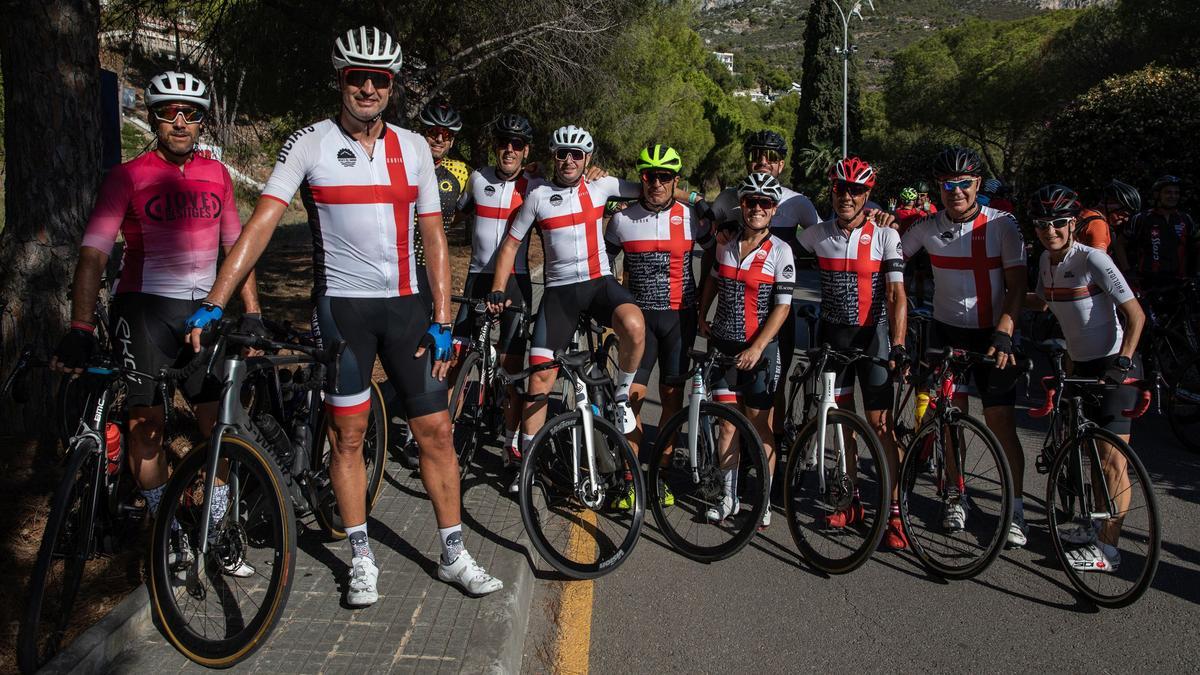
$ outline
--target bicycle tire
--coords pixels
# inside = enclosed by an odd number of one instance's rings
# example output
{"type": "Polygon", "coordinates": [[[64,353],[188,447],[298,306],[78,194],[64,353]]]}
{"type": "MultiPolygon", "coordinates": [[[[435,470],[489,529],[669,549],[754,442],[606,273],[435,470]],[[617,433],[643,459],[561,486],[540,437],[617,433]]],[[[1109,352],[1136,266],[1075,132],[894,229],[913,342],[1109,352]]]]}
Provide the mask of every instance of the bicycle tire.
{"type": "Polygon", "coordinates": [[[470,470],[470,465],[478,448],[482,443],[483,414],[487,384],[483,382],[482,354],[474,351],[466,356],[459,370],[451,395],[449,408],[451,420],[454,446],[459,466],[460,480],[465,479],[470,470]]]}
{"type": "MultiPolygon", "coordinates": [[[[965,579],[973,577],[985,570],[998,556],[1005,542],[1012,517],[1014,492],[1010,468],[999,441],[983,422],[963,412],[953,412],[945,425],[966,428],[983,440],[987,453],[996,467],[994,476],[975,474],[981,488],[991,481],[998,485],[999,495],[971,501],[976,510],[982,510],[978,504],[1000,502],[991,514],[980,514],[967,521],[972,523],[972,529],[963,528],[961,537],[935,537],[938,533],[922,526],[931,519],[924,516],[930,506],[913,497],[912,493],[923,476],[933,448],[930,444],[938,442],[933,435],[943,423],[943,417],[931,409],[904,453],[899,480],[900,512],[910,549],[931,573],[946,579],[965,579]],[[972,535],[977,532],[991,532],[982,545],[972,545],[969,539],[979,541],[982,537],[972,535]],[[945,561],[952,558],[964,558],[963,564],[952,564],[945,561]],[[975,550],[975,555],[965,556],[960,554],[965,548],[975,550]],[[913,514],[914,504],[920,504],[921,517],[913,514]],[[952,549],[945,559],[939,557],[943,549],[952,549]],[[982,528],[976,522],[985,517],[982,528]],[[994,528],[985,527],[990,523],[994,528]]],[[[933,483],[938,486],[941,467],[936,466],[933,483]]],[[[940,523],[941,511],[932,519],[940,523]]],[[[936,486],[937,494],[941,495],[941,488],[936,486]]]]}
{"type": "Polygon", "coordinates": [[[723,527],[705,520],[705,511],[723,497],[717,447],[706,439],[714,438],[711,434],[698,433],[698,470],[702,476],[699,485],[693,482],[689,457],[677,457],[687,454],[687,433],[684,429],[689,419],[687,407],[678,411],[661,426],[657,440],[648,456],[648,498],[652,513],[661,533],[676,550],[692,560],[708,563],[731,557],[745,547],[753,537],[769,501],[769,482],[763,479],[767,474],[767,462],[763,443],[747,418],[733,407],[709,401],[701,401],[699,414],[701,430],[708,428],[705,420],[719,418],[732,424],[741,442],[742,467],[749,463],[749,471],[739,466],[740,504],[752,504],[752,508],[722,522],[728,522],[733,527],[723,527]],[[670,487],[674,506],[666,506],[660,484],[670,487]],[[668,467],[661,466],[664,451],[673,447],[673,456],[668,467]],[[694,533],[697,537],[717,542],[712,544],[698,543],[688,536],[694,533]],[[684,520],[669,517],[681,513],[684,520]]]}
{"type": "Polygon", "coordinates": [[[620,371],[619,364],[619,339],[616,334],[611,332],[604,337],[601,347],[601,352],[604,362],[602,366],[606,374],[616,383],[620,371]]]}
{"type": "MultiPolygon", "coordinates": [[[[229,668],[250,656],[266,641],[286,606],[294,575],[296,552],[296,524],[290,496],[281,473],[270,456],[254,441],[232,433],[222,437],[222,459],[230,464],[229,475],[239,477],[237,511],[242,516],[233,528],[228,525],[229,514],[235,513],[232,503],[219,533],[233,532],[233,536],[218,536],[216,541],[237,540],[225,546],[213,545],[205,559],[187,566],[192,569],[203,564],[206,578],[220,580],[225,588],[230,578],[220,572],[218,557],[234,550],[242,561],[257,548],[254,586],[217,598],[222,617],[234,625],[226,627],[232,635],[210,636],[197,631],[181,611],[175,592],[182,591],[185,600],[207,601],[209,592],[200,586],[199,575],[188,574],[182,585],[177,585],[177,573],[169,562],[173,522],[184,532],[195,532],[197,518],[202,516],[202,492],[209,445],[201,444],[185,457],[167,483],[153,528],[149,580],[152,607],[164,638],[189,660],[210,668],[229,668]],[[239,616],[230,617],[229,602],[261,595],[262,600],[248,622],[239,616]],[[265,545],[254,546],[267,536],[265,545]]],[[[220,589],[214,582],[212,595],[221,596],[220,589]]]]}
{"type": "Polygon", "coordinates": [[[1155,332],[1152,338],[1151,347],[1154,361],[1161,376],[1168,385],[1174,384],[1176,380],[1175,376],[1185,364],[1189,362],[1195,353],[1190,347],[1187,337],[1177,331],[1164,329],[1155,332]]]}
{"type": "MultiPolygon", "coordinates": [[[[367,476],[366,491],[366,514],[369,515],[380,497],[387,450],[388,417],[382,392],[377,383],[372,381],[368,425],[364,435],[363,454],[367,476]]],[[[331,540],[341,540],[346,537],[345,526],[338,509],[336,499],[331,480],[327,480],[314,491],[316,502],[313,509],[322,530],[331,540]]],[[[312,453],[313,470],[328,478],[332,452],[326,426],[329,420],[326,416],[320,435],[315,438],[316,452],[312,453]]]]}
{"type": "Polygon", "coordinates": [[[572,429],[578,429],[578,438],[582,441],[582,412],[572,411],[551,419],[537,434],[523,457],[520,478],[519,504],[525,530],[538,554],[559,572],[574,579],[594,579],[611,572],[627,559],[636,545],[644,519],[645,489],[637,459],[625,438],[610,421],[598,416],[593,417],[593,431],[607,444],[616,449],[618,459],[616,471],[598,476],[607,484],[594,507],[580,501],[570,478],[569,468],[563,464],[564,455],[571,452],[568,441],[558,436],[572,429]],[[545,505],[547,513],[558,507],[582,513],[579,520],[588,524],[586,529],[577,520],[568,524],[564,533],[546,533],[536,499],[545,505]],[[621,466],[630,471],[635,500],[627,516],[605,514],[613,498],[628,488],[621,466]],[[619,518],[628,517],[628,525],[617,542],[599,536],[605,518],[620,528],[619,518]],[[583,540],[589,530],[595,535],[593,545],[583,540]],[[577,560],[571,557],[577,553],[593,560],[577,560]]]}
{"type": "Polygon", "coordinates": [[[77,445],[67,461],[64,472],[53,495],[51,508],[30,580],[25,612],[19,628],[17,651],[18,667],[25,673],[35,672],[48,662],[58,651],[72,615],[90,550],[90,528],[80,537],[84,525],[93,523],[92,513],[98,504],[96,489],[99,479],[98,454],[93,442],[85,442],[77,445]],[[61,593],[49,593],[53,571],[56,561],[62,561],[62,576],[61,593]],[[53,623],[50,632],[44,633],[42,623],[49,618],[53,623]],[[64,551],[79,556],[74,560],[63,556],[64,551]]]}
{"type": "Polygon", "coordinates": [[[1057,557],[1072,586],[1081,594],[1099,606],[1114,608],[1127,606],[1140,599],[1154,579],[1161,551],[1161,525],[1152,483],[1146,470],[1137,455],[1128,444],[1110,431],[1093,427],[1084,431],[1073,446],[1059,453],[1052,464],[1047,483],[1046,499],[1048,527],[1057,557]],[[1075,571],[1068,560],[1066,543],[1059,535],[1059,526],[1080,520],[1078,516],[1073,519],[1074,503],[1062,504],[1084,496],[1074,494],[1070,479],[1065,483],[1058,478],[1078,451],[1083,456],[1086,442],[1096,439],[1108,444],[1125,457],[1126,464],[1135,474],[1144,496],[1144,506],[1126,509],[1122,515],[1121,539],[1127,542],[1145,539],[1146,544],[1140,558],[1145,562],[1130,575],[1131,551],[1127,547],[1121,554],[1122,563],[1113,573],[1075,571]],[[1126,519],[1131,511],[1144,509],[1145,523],[1141,527],[1133,528],[1126,519]],[[1124,581],[1129,581],[1127,589],[1109,594],[1101,592],[1098,587],[1108,586],[1111,580],[1115,586],[1124,581]],[[1142,531],[1135,537],[1129,534],[1131,528],[1142,531]]]}
{"type": "Polygon", "coordinates": [[[839,460],[836,454],[831,455],[828,449],[818,465],[807,466],[809,455],[806,448],[815,440],[819,418],[814,416],[801,430],[790,453],[784,476],[784,504],[790,532],[801,554],[810,565],[828,574],[843,574],[851,572],[863,565],[878,547],[890,512],[891,480],[881,444],[874,430],[864,418],[848,410],[832,409],[827,412],[825,428],[844,425],[859,440],[856,466],[857,480],[850,484],[851,478],[830,474],[825,462],[839,460]],[[859,490],[861,509],[855,526],[830,527],[821,523],[820,518],[831,516],[834,512],[852,509],[853,489],[859,490]],[[825,493],[820,491],[817,469],[826,472],[825,493]],[[856,532],[860,533],[857,543],[843,544],[856,532]],[[829,542],[827,549],[817,550],[822,539],[829,542]],[[830,555],[840,549],[846,551],[843,556],[830,555]],[[810,499],[812,508],[806,508],[810,499]]]}
{"type": "Polygon", "coordinates": [[[1166,414],[1173,433],[1182,446],[1193,452],[1200,452],[1200,359],[1193,359],[1184,366],[1175,377],[1168,390],[1166,414]]]}

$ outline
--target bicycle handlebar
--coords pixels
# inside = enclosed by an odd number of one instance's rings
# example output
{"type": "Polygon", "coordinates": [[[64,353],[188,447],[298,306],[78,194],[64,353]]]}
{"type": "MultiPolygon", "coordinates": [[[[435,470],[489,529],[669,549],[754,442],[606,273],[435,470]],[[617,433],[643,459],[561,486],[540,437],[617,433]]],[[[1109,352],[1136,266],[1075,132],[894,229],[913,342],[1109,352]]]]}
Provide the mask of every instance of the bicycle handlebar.
{"type": "Polygon", "coordinates": [[[1101,387],[1105,389],[1110,389],[1120,386],[1136,386],[1139,391],[1139,401],[1133,408],[1121,411],[1125,418],[1136,419],[1144,415],[1151,405],[1153,382],[1131,378],[1127,378],[1119,384],[1102,379],[1062,377],[1051,375],[1042,378],[1042,385],[1046,395],[1046,400],[1040,408],[1029,410],[1029,415],[1034,418],[1043,418],[1050,414],[1055,408],[1055,397],[1060,387],[1075,385],[1087,387],[1101,387]]]}
{"type": "MultiPolygon", "coordinates": [[[[488,310],[488,301],[483,298],[473,298],[465,296],[455,295],[451,295],[451,301],[460,304],[471,305],[476,313],[491,314],[488,310]]],[[[528,318],[532,315],[523,304],[512,304],[505,307],[501,314],[508,313],[523,315],[528,318]]]]}

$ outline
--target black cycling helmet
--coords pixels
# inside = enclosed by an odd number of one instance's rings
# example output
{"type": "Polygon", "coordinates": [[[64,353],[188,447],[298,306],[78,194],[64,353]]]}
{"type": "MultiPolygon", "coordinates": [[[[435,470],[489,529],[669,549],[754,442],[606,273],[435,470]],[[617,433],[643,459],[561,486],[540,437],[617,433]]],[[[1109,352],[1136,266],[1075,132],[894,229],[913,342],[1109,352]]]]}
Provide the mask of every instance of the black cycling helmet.
{"type": "Polygon", "coordinates": [[[529,121],[524,117],[520,115],[512,113],[507,113],[501,115],[495,122],[493,126],[493,136],[498,137],[513,137],[525,140],[526,142],[531,141],[534,135],[534,131],[529,121]]]}
{"type": "Polygon", "coordinates": [[[746,138],[743,146],[744,152],[748,153],[755,149],[764,149],[776,151],[782,156],[786,156],[787,152],[787,146],[785,141],[779,133],[769,130],[761,130],[752,133],[746,138]]]}
{"type": "Polygon", "coordinates": [[[924,181],[919,181],[916,185],[916,190],[918,194],[928,194],[930,191],[929,185],[924,181]]]}
{"type": "Polygon", "coordinates": [[[1074,217],[1079,214],[1081,207],[1077,193],[1065,186],[1058,184],[1048,184],[1041,187],[1031,199],[1029,213],[1032,218],[1051,218],[1074,217]]]}
{"type": "Polygon", "coordinates": [[[1131,214],[1137,213],[1141,211],[1141,198],[1137,189],[1131,185],[1115,179],[1113,179],[1103,187],[1102,194],[1105,199],[1111,199],[1121,205],[1121,207],[1131,214]]]}
{"type": "Polygon", "coordinates": [[[1173,175],[1164,175],[1156,179],[1152,186],[1151,191],[1153,194],[1157,194],[1163,187],[1170,186],[1180,186],[1182,183],[1181,179],[1173,175]]]}
{"type": "Polygon", "coordinates": [[[422,124],[432,127],[441,126],[457,133],[462,127],[462,119],[458,112],[446,102],[431,102],[426,104],[420,113],[419,119],[422,124]]]}
{"type": "Polygon", "coordinates": [[[960,146],[944,148],[935,158],[933,164],[933,176],[944,176],[967,175],[981,177],[984,171],[984,163],[974,150],[960,146]]]}

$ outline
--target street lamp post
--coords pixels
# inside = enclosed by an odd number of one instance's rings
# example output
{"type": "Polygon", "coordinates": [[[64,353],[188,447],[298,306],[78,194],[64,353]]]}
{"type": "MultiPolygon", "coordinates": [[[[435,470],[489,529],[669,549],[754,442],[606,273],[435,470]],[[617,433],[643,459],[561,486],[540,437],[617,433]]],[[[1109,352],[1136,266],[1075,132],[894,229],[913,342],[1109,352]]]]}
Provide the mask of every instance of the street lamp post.
{"type": "MultiPolygon", "coordinates": [[[[850,18],[857,16],[862,22],[863,18],[861,13],[862,1],[856,0],[853,4],[849,12],[844,11],[838,0],[830,0],[838,10],[843,23],[843,44],[842,48],[834,47],[834,52],[842,56],[843,64],[843,107],[842,136],[842,158],[848,156],[848,65],[851,53],[857,51],[857,45],[853,46],[848,43],[848,30],[850,18]]],[[[868,6],[874,11],[873,0],[866,0],[868,6]]]]}

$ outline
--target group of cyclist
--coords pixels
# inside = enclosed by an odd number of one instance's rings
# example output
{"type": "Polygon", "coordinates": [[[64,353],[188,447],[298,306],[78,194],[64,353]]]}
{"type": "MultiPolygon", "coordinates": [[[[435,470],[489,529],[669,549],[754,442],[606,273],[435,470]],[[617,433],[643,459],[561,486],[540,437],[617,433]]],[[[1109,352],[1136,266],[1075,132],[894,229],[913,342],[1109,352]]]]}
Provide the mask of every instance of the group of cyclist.
{"type": "MultiPolygon", "coordinates": [[[[375,357],[398,392],[419,450],[420,474],[432,503],[442,549],[437,575],[479,596],[503,587],[463,547],[458,466],[452,442],[447,383],[458,343],[470,339],[473,309],[465,304],[452,319],[446,227],[458,217],[470,217],[471,259],[463,295],[484,300],[501,323],[497,348],[506,371],[549,361],[568,345],[582,314],[612,328],[619,338],[615,406],[617,422],[636,448],[643,438],[639,419],[651,373],[658,366],[664,418],[682,406],[690,350],[698,334],[737,363],[711,386],[716,400],[738,405],[762,437],[772,474],[784,379],[791,366],[796,333],[793,297],[799,260],[815,259],[822,289],[818,339],[840,349],[860,349],[876,357],[838,376],[838,403],[853,407],[854,382],[895,477],[900,454],[892,430],[892,370],[908,364],[905,262],[925,251],[933,278],[932,342],[994,355],[995,367],[977,367],[972,378],[988,424],[1005,449],[1018,495],[1007,542],[1016,548],[1027,543],[1021,491],[1025,460],[1016,434],[1014,333],[1022,306],[1048,307],[1059,318],[1076,371],[1122,382],[1139,371],[1135,350],[1144,318],[1118,265],[1077,226],[1089,220],[1075,193],[1057,184],[1041,188],[1027,210],[1043,247],[1036,292],[1027,297],[1026,248],[1016,221],[998,189],[983,204],[984,164],[969,148],[948,148],[933,158],[932,173],[941,208],[934,207],[927,190],[905,189],[894,215],[874,206],[875,168],[857,156],[839,159],[829,173],[834,212],[822,221],[812,201],[779,183],[787,151],[783,138],[771,131],[754,132],[744,142],[747,176],[710,203],[679,187],[683,158],[666,144],[651,144],[637,157],[638,181],[618,180],[590,167],[595,147],[590,132],[570,124],[550,134],[551,179],[527,170],[535,133],[527,118],[511,113],[499,116],[491,127],[495,164],[472,171],[448,156],[462,118],[444,102],[425,106],[420,134],[383,121],[402,61],[400,44],[382,30],[365,26],[346,32],[332,47],[341,107],[333,116],[299,129],[287,139],[251,217],[240,224],[229,176],[222,165],[193,151],[211,101],[203,81],[173,70],[151,79],[145,99],[157,141],[155,149],[111,171],[86,229],[74,283],[72,322],[53,359],[57,369],[78,372],[96,348],[94,313],[102,271],[119,230],[126,240],[121,275],[113,290],[113,333],[119,356],[146,373],[190,359],[205,327],[222,318],[230,298],[241,293],[244,330],[263,331],[252,271],[296,191],[301,191],[313,236],[314,328],[324,340],[346,341],[336,381],[325,383],[334,450],[330,473],[352,552],[347,604],[360,607],[376,602],[379,570],[367,535],[363,449],[375,357]],[[531,309],[530,230],[542,234],[545,289],[528,344],[512,305],[531,309]],[[612,199],[636,200],[607,222],[605,206],[612,199]],[[698,288],[691,260],[699,247],[704,278],[698,288]],[[612,272],[623,255],[623,284],[612,272]]],[[[1156,184],[1156,210],[1141,214],[1136,190],[1115,182],[1096,212],[1155,274],[1194,263],[1199,240],[1193,222],[1177,211],[1178,181],[1156,184]],[[1173,238],[1181,256],[1164,253],[1173,238]]],[[[150,382],[130,394],[130,461],[149,508],[154,511],[166,480],[159,393],[150,382]]],[[[521,404],[506,407],[506,461],[515,462],[543,424],[556,372],[548,368],[533,374],[521,404]]],[[[1078,568],[1107,570],[1118,566],[1117,525],[1078,539],[1078,568]]],[[[1108,394],[1098,418],[1109,429],[1128,435],[1128,386],[1108,394]]],[[[203,425],[212,423],[217,383],[199,378],[184,390],[203,425]]],[[[705,515],[716,523],[738,512],[736,461],[723,465],[724,499],[705,515]]],[[[883,546],[898,551],[908,544],[894,505],[883,546]]],[[[829,517],[829,527],[848,527],[863,516],[857,500],[829,517]]],[[[966,503],[945,504],[944,526],[961,529],[970,514],[966,503]]],[[[629,509],[633,494],[614,501],[613,508],[629,509]]],[[[771,524],[767,507],[759,527],[771,524]]]]}

